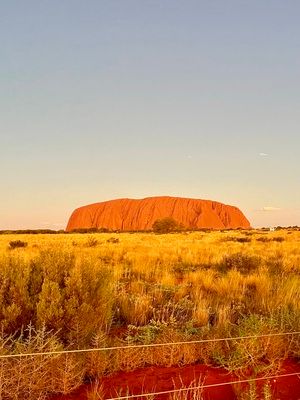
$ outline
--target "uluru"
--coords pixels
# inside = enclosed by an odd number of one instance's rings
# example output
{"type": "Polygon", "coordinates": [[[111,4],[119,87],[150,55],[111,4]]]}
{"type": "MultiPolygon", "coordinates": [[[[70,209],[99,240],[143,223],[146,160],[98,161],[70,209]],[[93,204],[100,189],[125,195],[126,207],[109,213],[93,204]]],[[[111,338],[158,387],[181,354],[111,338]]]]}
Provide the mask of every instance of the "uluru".
{"type": "Polygon", "coordinates": [[[179,224],[188,229],[199,229],[203,228],[212,229],[233,229],[242,228],[246,229],[250,228],[250,223],[243,213],[236,206],[226,205],[216,201],[186,198],[165,196],[159,196],[140,199],[127,199],[129,198],[111,200],[87,205],[76,209],[72,214],[69,220],[66,230],[69,232],[78,229],[86,229],[93,228],[123,231],[144,231],[151,230],[153,225],[156,220],[167,217],[171,217],[179,224]]]}

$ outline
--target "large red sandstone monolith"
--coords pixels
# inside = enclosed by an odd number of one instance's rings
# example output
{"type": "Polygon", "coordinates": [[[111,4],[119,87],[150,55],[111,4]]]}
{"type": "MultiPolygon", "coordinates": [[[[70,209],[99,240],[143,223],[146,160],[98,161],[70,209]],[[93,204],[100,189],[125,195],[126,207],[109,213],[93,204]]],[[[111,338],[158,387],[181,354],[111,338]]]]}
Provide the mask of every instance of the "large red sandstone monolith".
{"type": "Polygon", "coordinates": [[[160,197],[152,197],[141,199],[117,199],[89,205],[81,207],[75,210],[70,217],[66,230],[69,231],[82,228],[105,228],[111,230],[129,231],[146,230],[151,230],[153,225],[156,220],[166,217],[171,217],[186,228],[195,229],[199,228],[222,229],[250,228],[250,223],[244,215],[237,207],[223,204],[215,201],[163,196],[162,196],[160,197]]]}

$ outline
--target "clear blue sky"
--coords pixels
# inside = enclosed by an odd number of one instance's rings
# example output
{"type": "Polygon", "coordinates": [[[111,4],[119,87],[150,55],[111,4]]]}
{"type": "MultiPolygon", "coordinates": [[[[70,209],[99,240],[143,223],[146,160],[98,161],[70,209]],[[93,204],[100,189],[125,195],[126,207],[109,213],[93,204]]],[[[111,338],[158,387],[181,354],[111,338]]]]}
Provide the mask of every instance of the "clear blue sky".
{"type": "Polygon", "coordinates": [[[63,228],[73,208],[89,203],[120,197],[142,197],[156,195],[171,195],[212,199],[239,206],[254,226],[273,225],[300,225],[300,2],[296,0],[206,0],[152,0],[51,0],[0,1],[0,179],[1,187],[0,210],[0,228],[63,228]]]}

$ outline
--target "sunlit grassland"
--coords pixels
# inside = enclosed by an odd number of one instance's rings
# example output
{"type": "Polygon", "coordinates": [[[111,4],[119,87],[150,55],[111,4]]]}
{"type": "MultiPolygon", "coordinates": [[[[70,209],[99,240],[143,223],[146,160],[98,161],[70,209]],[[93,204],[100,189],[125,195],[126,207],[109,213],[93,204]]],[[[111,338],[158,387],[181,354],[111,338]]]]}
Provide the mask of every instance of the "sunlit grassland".
{"type": "MultiPolygon", "coordinates": [[[[299,331],[300,327],[300,231],[281,230],[275,232],[255,231],[198,232],[158,235],[147,233],[122,233],[38,235],[0,235],[0,320],[2,336],[0,347],[0,354],[56,350],[157,343],[299,331]],[[9,244],[17,240],[26,243],[27,247],[13,247],[9,244]]],[[[222,366],[241,375],[250,368],[257,372],[272,368],[277,371],[282,360],[289,357],[299,357],[299,336],[279,337],[204,344],[170,345],[158,348],[132,349],[76,355],[2,360],[0,368],[0,399],[25,398],[37,399],[44,395],[57,392],[68,393],[87,379],[93,380],[115,371],[131,370],[148,365],[184,365],[196,362],[222,366]]]]}

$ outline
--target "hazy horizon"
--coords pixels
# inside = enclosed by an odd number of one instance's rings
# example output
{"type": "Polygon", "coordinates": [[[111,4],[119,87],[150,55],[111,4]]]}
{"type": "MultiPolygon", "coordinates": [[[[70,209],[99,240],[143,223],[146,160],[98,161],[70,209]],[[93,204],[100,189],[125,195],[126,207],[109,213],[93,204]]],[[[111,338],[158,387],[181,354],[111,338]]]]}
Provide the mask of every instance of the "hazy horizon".
{"type": "Polygon", "coordinates": [[[103,0],[42,2],[29,0],[24,3],[12,0],[0,5],[0,47],[2,56],[0,63],[0,178],[1,186],[0,229],[64,228],[72,211],[79,206],[117,198],[140,198],[154,196],[175,196],[214,200],[239,207],[254,227],[300,225],[299,149],[300,51],[299,2],[272,0],[246,2],[238,1],[139,1],[103,0]]]}

